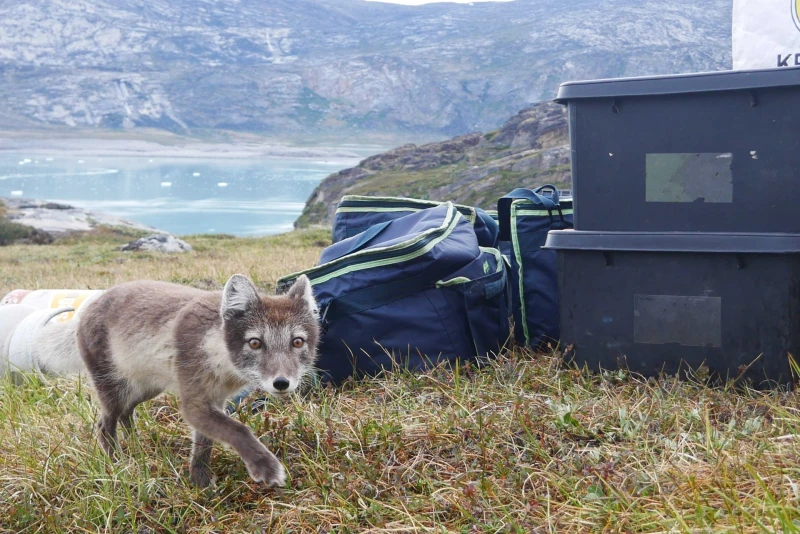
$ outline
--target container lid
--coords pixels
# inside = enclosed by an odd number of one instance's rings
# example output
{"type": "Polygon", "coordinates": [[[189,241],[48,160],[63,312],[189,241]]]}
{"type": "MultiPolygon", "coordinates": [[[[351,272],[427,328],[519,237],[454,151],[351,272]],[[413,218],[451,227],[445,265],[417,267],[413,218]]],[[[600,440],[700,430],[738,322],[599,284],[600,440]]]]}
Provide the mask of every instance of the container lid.
{"type": "Polygon", "coordinates": [[[569,100],[580,99],[634,96],[644,96],[758,89],[765,88],[800,86],[800,66],[770,69],[710,72],[674,75],[620,78],[567,82],[560,85],[555,101],[565,105],[569,100]]]}
{"type": "Polygon", "coordinates": [[[543,248],[558,250],[634,251],[639,252],[680,252],[703,253],[752,253],[781,254],[800,253],[800,234],[751,233],[747,234],[715,233],[681,233],[677,232],[661,233],[635,232],[604,232],[569,230],[551,230],[543,248]]]}

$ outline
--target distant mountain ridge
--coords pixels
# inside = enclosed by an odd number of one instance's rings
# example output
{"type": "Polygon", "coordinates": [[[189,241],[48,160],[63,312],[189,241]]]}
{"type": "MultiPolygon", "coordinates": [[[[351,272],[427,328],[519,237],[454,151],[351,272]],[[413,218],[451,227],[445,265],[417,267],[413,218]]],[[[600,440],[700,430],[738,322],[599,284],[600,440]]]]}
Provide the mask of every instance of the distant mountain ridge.
{"type": "Polygon", "coordinates": [[[448,136],[493,129],[524,106],[553,97],[559,82],[581,79],[730,69],[731,0],[690,1],[622,0],[518,0],[506,3],[437,4],[415,7],[350,0],[20,0],[0,4],[0,94],[5,108],[0,114],[0,130],[53,126],[124,129],[152,127],[182,132],[222,129],[274,134],[318,135],[328,133],[402,132],[448,136]]]}

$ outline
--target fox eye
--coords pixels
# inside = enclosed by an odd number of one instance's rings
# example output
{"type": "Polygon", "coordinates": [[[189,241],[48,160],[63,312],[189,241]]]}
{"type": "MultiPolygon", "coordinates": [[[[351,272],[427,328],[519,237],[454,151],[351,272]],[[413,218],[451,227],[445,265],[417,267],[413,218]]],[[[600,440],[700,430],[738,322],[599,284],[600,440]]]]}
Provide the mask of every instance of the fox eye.
{"type": "Polygon", "coordinates": [[[248,343],[251,349],[258,349],[262,347],[262,342],[260,339],[256,338],[251,338],[248,343]]]}
{"type": "Polygon", "coordinates": [[[295,348],[302,348],[304,344],[304,340],[302,338],[298,337],[294,338],[292,342],[292,346],[295,348]]]}

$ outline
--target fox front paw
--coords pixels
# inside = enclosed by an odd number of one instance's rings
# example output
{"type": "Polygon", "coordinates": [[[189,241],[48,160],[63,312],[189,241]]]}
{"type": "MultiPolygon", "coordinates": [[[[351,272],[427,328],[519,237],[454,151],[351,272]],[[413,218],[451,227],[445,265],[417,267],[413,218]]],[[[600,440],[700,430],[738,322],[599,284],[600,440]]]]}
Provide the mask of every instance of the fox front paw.
{"type": "Polygon", "coordinates": [[[286,481],[286,472],[284,467],[278,459],[273,454],[268,451],[264,450],[262,454],[250,461],[246,461],[245,465],[250,476],[255,482],[264,482],[269,487],[279,486],[284,486],[286,481]]]}
{"type": "Polygon", "coordinates": [[[193,485],[200,488],[205,488],[211,485],[214,481],[214,476],[211,470],[208,466],[200,466],[192,465],[190,469],[190,480],[193,485]]]}

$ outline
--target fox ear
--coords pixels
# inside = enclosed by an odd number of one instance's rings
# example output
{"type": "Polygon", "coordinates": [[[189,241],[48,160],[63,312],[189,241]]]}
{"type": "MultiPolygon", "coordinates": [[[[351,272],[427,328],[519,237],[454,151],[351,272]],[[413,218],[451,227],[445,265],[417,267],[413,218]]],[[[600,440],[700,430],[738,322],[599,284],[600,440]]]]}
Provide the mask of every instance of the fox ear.
{"type": "Polygon", "coordinates": [[[257,290],[250,280],[246,277],[240,274],[234,274],[226,283],[223,292],[220,313],[223,319],[229,320],[242,313],[246,312],[253,303],[257,302],[259,298],[257,290]]]}
{"type": "Polygon", "coordinates": [[[318,307],[313,295],[313,290],[310,281],[306,275],[300,275],[296,280],[287,293],[288,297],[294,299],[303,299],[308,307],[316,318],[319,314],[318,307]]]}

